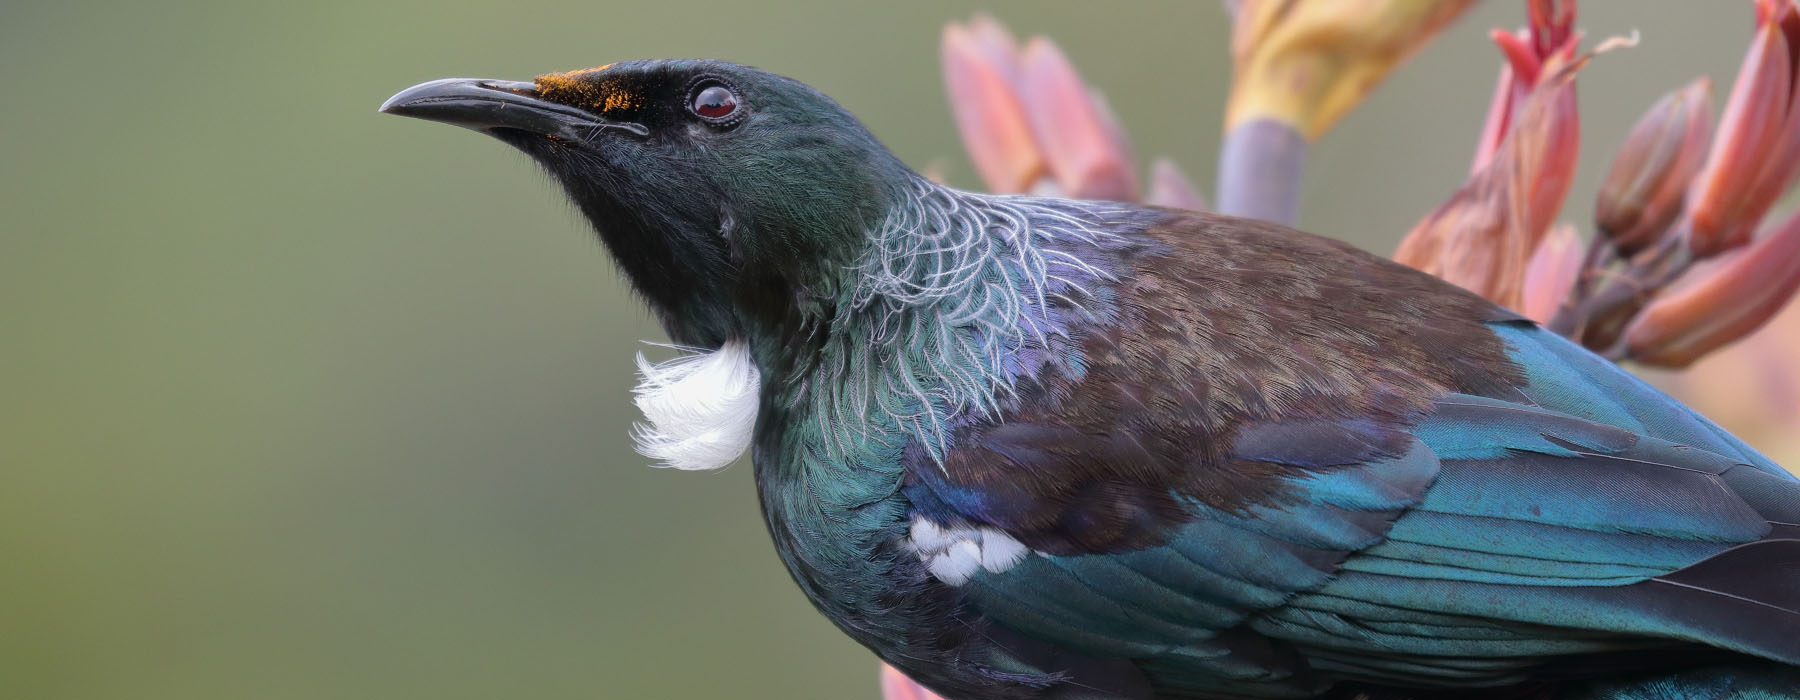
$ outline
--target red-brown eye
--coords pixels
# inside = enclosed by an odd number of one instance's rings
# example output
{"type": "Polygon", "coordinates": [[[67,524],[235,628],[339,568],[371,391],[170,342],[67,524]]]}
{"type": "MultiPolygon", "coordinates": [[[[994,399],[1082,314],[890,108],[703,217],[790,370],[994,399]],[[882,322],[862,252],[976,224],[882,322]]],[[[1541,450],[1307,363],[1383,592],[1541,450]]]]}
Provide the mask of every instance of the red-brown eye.
{"type": "Polygon", "coordinates": [[[701,89],[695,93],[690,108],[695,114],[708,119],[720,119],[731,115],[738,109],[737,97],[726,87],[719,85],[712,85],[701,89]]]}

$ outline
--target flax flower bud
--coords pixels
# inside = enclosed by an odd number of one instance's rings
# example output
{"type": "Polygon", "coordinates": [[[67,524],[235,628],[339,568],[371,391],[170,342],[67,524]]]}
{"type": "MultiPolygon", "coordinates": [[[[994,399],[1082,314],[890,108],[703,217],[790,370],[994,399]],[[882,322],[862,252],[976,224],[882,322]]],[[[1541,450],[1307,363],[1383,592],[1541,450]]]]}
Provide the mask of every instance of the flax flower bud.
{"type": "Polygon", "coordinates": [[[1712,135],[1711,80],[1703,78],[1660,98],[1631,130],[1600,187],[1595,205],[1595,221],[1599,233],[1607,237],[1621,256],[1629,257],[1661,237],[1680,213],[1687,186],[1703,162],[1712,135]]]}
{"type": "Polygon", "coordinates": [[[979,15],[967,25],[949,24],[944,28],[941,49],[943,75],[950,103],[961,138],[978,174],[990,191],[1001,193],[1025,192],[1046,172],[1047,166],[1037,144],[1022,100],[1016,88],[1018,53],[1016,42],[997,21],[979,15]]]}
{"type": "MultiPolygon", "coordinates": [[[[1554,59],[1565,64],[1573,60],[1581,36],[1573,29],[1576,7],[1574,0],[1531,0],[1527,3],[1529,26],[1516,32],[1494,29],[1489,36],[1501,50],[1505,58],[1471,166],[1471,175],[1480,172],[1495,155],[1512,129],[1515,119],[1546,74],[1546,63],[1554,59]]],[[[1575,112],[1575,98],[1572,83],[1566,93],[1558,95],[1556,109],[1572,116],[1575,112]]]]}
{"type": "Polygon", "coordinates": [[[1206,202],[1199,190],[1175,162],[1168,158],[1158,158],[1151,164],[1149,191],[1144,201],[1152,205],[1199,211],[1206,210],[1206,202]]]}
{"type": "Polygon", "coordinates": [[[1527,265],[1566,196],[1577,152],[1566,144],[1574,139],[1575,117],[1564,98],[1571,93],[1575,73],[1591,53],[1566,61],[1555,55],[1543,66],[1548,72],[1538,77],[1495,156],[1444,204],[1420,221],[1400,244],[1395,260],[1436,275],[1511,308],[1522,307],[1527,265]]]}
{"type": "Polygon", "coordinates": [[[1029,39],[1020,57],[1019,87],[1025,103],[1027,117],[1051,173],[1068,197],[1134,202],[1138,185],[1128,144],[1105,102],[1085,82],[1057,45],[1043,36],[1029,39]]]}
{"type": "Polygon", "coordinates": [[[1516,281],[1520,277],[1529,248],[1520,229],[1509,216],[1510,194],[1506,173],[1491,167],[1473,178],[1415,226],[1403,240],[1394,257],[1396,261],[1427,272],[1506,305],[1516,306],[1520,301],[1516,281]]]}
{"type": "Polygon", "coordinates": [[[1794,84],[1796,68],[1800,66],[1800,13],[1791,0],[1758,0],[1756,4],[1756,32],[1720,119],[1719,130],[1705,164],[1687,192],[1689,249],[1697,258],[1709,257],[1746,243],[1762,217],[1791,182],[1800,163],[1800,91],[1794,84]]]}
{"type": "Polygon", "coordinates": [[[1394,259],[1436,275],[1511,308],[1524,308],[1527,268],[1569,193],[1578,156],[1579,118],[1575,98],[1575,75],[1594,55],[1634,43],[1635,39],[1610,38],[1587,52],[1576,53],[1580,35],[1573,30],[1574,2],[1531,0],[1529,30],[1521,33],[1497,32],[1493,35],[1507,62],[1478,147],[1473,175],[1460,190],[1407,234],[1394,259]]]}
{"type": "Polygon", "coordinates": [[[1574,226],[1565,223],[1554,226],[1539,244],[1528,262],[1522,292],[1522,301],[1518,311],[1541,323],[1547,323],[1567,299],[1582,269],[1585,253],[1582,241],[1574,226]]]}
{"type": "Polygon", "coordinates": [[[1705,355],[1756,330],[1783,308],[1800,286],[1800,215],[1794,215],[1761,238],[1695,269],[1653,301],[1628,325],[1624,338],[1632,358],[1644,363],[1670,367],[1683,367],[1705,355]]]}
{"type": "Polygon", "coordinates": [[[1086,84],[1061,50],[1049,39],[1034,36],[1022,49],[1004,27],[988,16],[978,15],[966,25],[950,24],[944,29],[942,55],[945,84],[963,143],[988,190],[1001,193],[1035,192],[1090,199],[1136,200],[1138,184],[1128,141],[1103,98],[1086,84]]]}
{"type": "Polygon", "coordinates": [[[939,696],[915,682],[890,665],[882,664],[880,675],[882,692],[882,700],[944,700],[939,696]]]}

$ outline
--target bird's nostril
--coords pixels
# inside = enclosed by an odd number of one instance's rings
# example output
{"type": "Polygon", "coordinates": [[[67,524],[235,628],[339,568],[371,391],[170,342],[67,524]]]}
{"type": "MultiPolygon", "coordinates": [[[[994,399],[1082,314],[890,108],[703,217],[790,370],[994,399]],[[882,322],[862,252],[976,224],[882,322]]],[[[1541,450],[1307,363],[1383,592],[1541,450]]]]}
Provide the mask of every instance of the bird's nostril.
{"type": "Polygon", "coordinates": [[[536,96],[538,92],[538,88],[534,83],[525,81],[513,81],[491,80],[478,83],[479,87],[521,95],[536,96]]]}

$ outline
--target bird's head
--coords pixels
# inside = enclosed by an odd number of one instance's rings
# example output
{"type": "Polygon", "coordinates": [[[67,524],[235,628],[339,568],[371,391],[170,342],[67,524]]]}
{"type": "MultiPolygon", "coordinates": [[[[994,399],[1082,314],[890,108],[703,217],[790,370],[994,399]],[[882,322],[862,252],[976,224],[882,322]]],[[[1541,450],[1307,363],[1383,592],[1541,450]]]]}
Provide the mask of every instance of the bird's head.
{"type": "Polygon", "coordinates": [[[617,261],[677,342],[712,348],[766,319],[821,311],[834,298],[896,192],[913,175],[840,105],[800,82],[741,65],[711,60],[659,60],[616,63],[592,69],[546,75],[529,82],[469,79],[440,80],[417,85],[388,99],[381,111],[449,123],[487,133],[528,153],[557,179],[600,234],[617,261]]]}

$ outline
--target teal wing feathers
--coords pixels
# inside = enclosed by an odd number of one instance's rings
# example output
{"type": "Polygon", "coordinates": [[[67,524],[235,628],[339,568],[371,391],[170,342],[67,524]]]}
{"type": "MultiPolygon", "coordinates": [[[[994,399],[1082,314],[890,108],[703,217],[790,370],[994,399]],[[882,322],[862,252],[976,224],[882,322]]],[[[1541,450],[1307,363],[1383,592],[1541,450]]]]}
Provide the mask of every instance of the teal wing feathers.
{"type": "Polygon", "coordinates": [[[1526,378],[1506,399],[1446,393],[1411,427],[1401,450],[1379,430],[1349,418],[1328,429],[1302,422],[1246,427],[1234,445],[1236,459],[1295,466],[1274,498],[1228,511],[1187,498],[1188,518],[1156,544],[1122,552],[1036,554],[1003,573],[979,572],[966,588],[968,604],[1001,627],[1097,656],[1129,658],[1159,687],[1229,696],[1304,697],[1343,679],[1409,687],[1506,686],[1546,674],[1580,674],[1584,658],[1613,667],[1621,652],[1714,648],[1800,664],[1800,487],[1800,482],[1723,431],[1625,373],[1550,334],[1519,324],[1495,324],[1526,378]],[[1372,458],[1369,444],[1389,444],[1372,458]]]}

